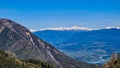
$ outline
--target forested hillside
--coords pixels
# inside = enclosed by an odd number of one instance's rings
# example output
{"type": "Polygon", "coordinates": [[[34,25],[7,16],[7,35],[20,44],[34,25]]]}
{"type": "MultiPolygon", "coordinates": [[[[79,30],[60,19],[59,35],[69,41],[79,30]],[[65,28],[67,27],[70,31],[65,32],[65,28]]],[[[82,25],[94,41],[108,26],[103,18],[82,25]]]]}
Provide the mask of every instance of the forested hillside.
{"type": "Polygon", "coordinates": [[[5,52],[0,50],[0,68],[54,68],[53,65],[50,64],[46,62],[42,62],[38,60],[31,59],[27,60],[20,60],[15,57],[14,54],[13,54],[9,52],[5,53],[5,52]]]}
{"type": "Polygon", "coordinates": [[[107,62],[104,64],[102,68],[120,68],[120,53],[116,55],[117,54],[113,53],[111,59],[107,62]]]}

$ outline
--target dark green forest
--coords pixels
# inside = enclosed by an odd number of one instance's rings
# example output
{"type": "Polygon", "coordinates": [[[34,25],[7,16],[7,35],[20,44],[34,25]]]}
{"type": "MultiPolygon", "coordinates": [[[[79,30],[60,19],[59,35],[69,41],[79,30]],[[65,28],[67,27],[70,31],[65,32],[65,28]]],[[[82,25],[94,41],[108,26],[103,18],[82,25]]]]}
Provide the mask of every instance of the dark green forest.
{"type": "Polygon", "coordinates": [[[103,65],[102,68],[120,68],[120,53],[117,54],[113,53],[110,60],[103,65]]]}
{"type": "MultiPolygon", "coordinates": [[[[10,52],[5,52],[0,50],[0,68],[53,68],[55,67],[51,64],[47,62],[43,62],[38,60],[32,59],[22,60],[18,59],[12,54],[7,54],[10,52]]],[[[96,66],[96,68],[120,68],[120,54],[117,54],[117,55],[114,53],[113,53],[110,60],[104,64],[103,63],[102,67],[100,66],[96,66]]]]}
{"type": "Polygon", "coordinates": [[[40,61],[38,60],[32,59],[24,60],[20,60],[13,56],[8,54],[8,53],[5,52],[0,50],[0,68],[54,68],[52,64],[45,62],[40,61]]]}

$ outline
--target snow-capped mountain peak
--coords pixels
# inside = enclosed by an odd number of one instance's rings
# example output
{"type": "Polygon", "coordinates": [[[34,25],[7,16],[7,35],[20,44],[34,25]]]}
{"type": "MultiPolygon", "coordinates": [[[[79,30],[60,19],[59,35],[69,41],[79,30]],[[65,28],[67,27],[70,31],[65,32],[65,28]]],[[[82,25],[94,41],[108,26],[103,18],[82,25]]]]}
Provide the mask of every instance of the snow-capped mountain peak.
{"type": "Polygon", "coordinates": [[[112,29],[113,28],[120,29],[120,26],[109,26],[105,28],[108,29],[112,29]]]}
{"type": "MultiPolygon", "coordinates": [[[[38,29],[30,29],[31,32],[41,31],[48,30],[81,30],[88,31],[95,30],[99,30],[101,29],[96,29],[85,27],[74,26],[72,27],[62,27],[54,28],[50,28],[38,29]]],[[[112,29],[113,28],[120,29],[120,26],[108,26],[104,28],[100,28],[103,29],[112,29]]]]}
{"type": "Polygon", "coordinates": [[[50,28],[40,29],[43,30],[94,30],[92,28],[84,27],[72,26],[74,27],[62,27],[54,28],[50,28]]]}
{"type": "Polygon", "coordinates": [[[83,30],[87,31],[94,30],[94,29],[86,27],[72,26],[74,27],[61,27],[51,28],[47,28],[35,30],[36,29],[30,29],[31,32],[41,31],[48,30],[83,30]]]}

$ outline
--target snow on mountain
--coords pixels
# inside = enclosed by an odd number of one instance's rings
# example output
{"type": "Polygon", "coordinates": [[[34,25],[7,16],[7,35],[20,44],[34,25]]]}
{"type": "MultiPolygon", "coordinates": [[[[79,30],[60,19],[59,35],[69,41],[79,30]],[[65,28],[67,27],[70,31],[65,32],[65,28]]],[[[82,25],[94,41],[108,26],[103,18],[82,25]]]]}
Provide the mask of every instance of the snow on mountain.
{"type": "Polygon", "coordinates": [[[83,27],[74,26],[72,27],[64,27],[52,28],[47,28],[35,30],[36,29],[30,29],[31,32],[39,31],[50,30],[84,30],[88,31],[91,30],[95,30],[93,28],[83,27]]]}
{"type": "Polygon", "coordinates": [[[32,32],[35,32],[40,30],[32,29],[28,29],[32,32]]]}
{"type": "Polygon", "coordinates": [[[50,28],[40,29],[43,30],[94,30],[92,28],[84,27],[72,26],[74,27],[62,27],[54,28],[50,28]]]}
{"type": "MultiPolygon", "coordinates": [[[[101,29],[97,29],[85,27],[74,26],[72,27],[62,27],[50,28],[38,29],[28,29],[32,32],[40,31],[49,30],[83,30],[88,31],[95,30],[99,30],[101,29]]],[[[120,26],[108,26],[102,29],[112,29],[113,28],[120,29],[120,26]]]]}
{"type": "Polygon", "coordinates": [[[109,26],[105,28],[107,29],[116,28],[116,29],[120,29],[120,26],[109,26]]]}

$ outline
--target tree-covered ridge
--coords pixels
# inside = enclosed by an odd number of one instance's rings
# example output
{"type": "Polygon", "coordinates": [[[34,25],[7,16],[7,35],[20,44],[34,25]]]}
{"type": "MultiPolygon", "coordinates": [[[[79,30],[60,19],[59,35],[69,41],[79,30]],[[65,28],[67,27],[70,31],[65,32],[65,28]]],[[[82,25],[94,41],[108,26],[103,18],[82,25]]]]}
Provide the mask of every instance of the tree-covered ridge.
{"type": "Polygon", "coordinates": [[[42,62],[38,60],[31,59],[25,60],[20,60],[12,56],[12,53],[11,55],[7,53],[5,53],[5,52],[0,50],[0,68],[54,68],[53,65],[46,62],[42,62]]]}
{"type": "Polygon", "coordinates": [[[120,68],[120,53],[117,54],[117,55],[114,53],[113,53],[111,58],[108,62],[104,64],[102,68],[120,68]]]}

